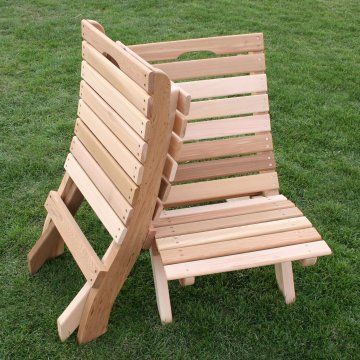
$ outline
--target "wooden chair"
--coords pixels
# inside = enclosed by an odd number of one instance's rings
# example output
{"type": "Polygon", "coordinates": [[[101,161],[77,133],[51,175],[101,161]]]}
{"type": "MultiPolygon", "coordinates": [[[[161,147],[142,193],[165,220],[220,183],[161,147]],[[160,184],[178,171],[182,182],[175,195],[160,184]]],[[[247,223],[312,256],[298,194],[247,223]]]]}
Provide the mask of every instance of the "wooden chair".
{"type": "Polygon", "coordinates": [[[93,21],[82,20],[82,56],[80,96],[75,132],[65,164],[65,173],[58,191],[51,191],[44,205],[48,213],[42,234],[28,255],[30,273],[38,271],[45,261],[63,253],[65,243],[86,279],[86,284],[57,320],[60,339],[64,340],[79,326],[77,337],[80,344],[94,339],[106,331],[111,308],[139,253],[146,237],[153,214],[169,145],[179,90],[171,88],[169,79],[164,73],[145,62],[124,45],[113,41],[106,36],[101,25],[93,21]],[[112,241],[103,258],[98,257],[73,217],[85,198],[112,237],[112,241]]]}
{"type": "Polygon", "coordinates": [[[279,186],[274,157],[269,112],[263,38],[261,33],[135,45],[129,47],[146,61],[158,62],[154,65],[163,71],[174,81],[183,81],[172,85],[181,88],[169,151],[172,166],[165,167],[157,207],[150,232],[144,247],[150,249],[159,312],[162,323],[171,323],[172,317],[168,286],[168,281],[178,279],[182,285],[192,285],[198,276],[275,264],[276,280],[287,304],[294,302],[295,298],[292,265],[292,261],[299,261],[304,266],[315,264],[317,257],[331,254],[331,250],[310,222],[295,205],[284,196],[279,194],[279,186]],[[196,51],[210,51],[217,57],[182,61],[176,60],[180,55],[196,51]]]}

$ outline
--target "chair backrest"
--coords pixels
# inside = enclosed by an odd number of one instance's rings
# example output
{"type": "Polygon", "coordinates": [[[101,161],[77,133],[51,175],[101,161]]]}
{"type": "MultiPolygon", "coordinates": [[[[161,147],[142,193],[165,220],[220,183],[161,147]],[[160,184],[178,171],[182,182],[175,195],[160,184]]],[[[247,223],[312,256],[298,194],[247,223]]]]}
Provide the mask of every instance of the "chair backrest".
{"type": "MultiPolygon", "coordinates": [[[[140,210],[136,211],[135,207],[142,208],[143,212],[144,224],[146,223],[145,209],[149,208],[148,223],[155,205],[162,171],[171,134],[172,122],[169,110],[171,92],[169,79],[163,72],[142,61],[129,49],[120,43],[116,43],[106,36],[100,24],[89,20],[82,20],[82,57],[80,95],[75,133],[65,165],[66,170],[112,237],[118,244],[124,240],[132,219],[140,210]]],[[[143,226],[143,234],[147,232],[148,224],[143,226]]]]}
{"type": "Polygon", "coordinates": [[[275,165],[271,133],[265,64],[263,36],[261,33],[135,45],[129,47],[147,61],[157,62],[153,65],[164,71],[173,81],[181,81],[175,85],[181,89],[169,153],[174,164],[165,167],[163,184],[160,197],[165,207],[176,207],[222,200],[236,197],[277,191],[279,186],[275,165]],[[196,51],[206,51],[214,53],[217,57],[193,60],[175,61],[180,55],[196,51]],[[182,106],[181,98],[191,100],[189,108],[182,106]]]}

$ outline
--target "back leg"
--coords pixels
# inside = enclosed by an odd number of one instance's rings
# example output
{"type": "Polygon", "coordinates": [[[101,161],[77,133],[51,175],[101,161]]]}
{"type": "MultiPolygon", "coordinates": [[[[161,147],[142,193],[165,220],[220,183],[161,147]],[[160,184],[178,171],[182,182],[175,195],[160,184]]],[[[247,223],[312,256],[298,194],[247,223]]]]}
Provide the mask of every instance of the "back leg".
{"type": "Polygon", "coordinates": [[[284,296],[286,304],[290,304],[294,302],[296,298],[294,285],[292,265],[292,261],[276,264],[275,265],[275,269],[276,279],[280,290],[284,296]]]}

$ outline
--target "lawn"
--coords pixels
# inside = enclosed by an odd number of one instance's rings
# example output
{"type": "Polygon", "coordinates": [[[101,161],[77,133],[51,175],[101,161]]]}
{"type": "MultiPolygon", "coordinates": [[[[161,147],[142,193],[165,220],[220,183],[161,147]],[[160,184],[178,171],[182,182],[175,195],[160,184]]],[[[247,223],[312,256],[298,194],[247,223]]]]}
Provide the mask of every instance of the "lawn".
{"type": "MultiPolygon", "coordinates": [[[[360,161],[359,92],[360,54],[360,4],[358,0],[300,1],[85,1],[0,1],[0,90],[0,232],[0,359],[150,359],[356,359],[360,353],[360,161]],[[47,264],[33,278],[28,274],[26,256],[40,233],[45,214],[43,204],[49,190],[57,188],[63,173],[63,165],[69,146],[76,114],[80,76],[81,48],[80,23],[81,18],[95,19],[102,23],[110,36],[127,44],[228,34],[263,32],[265,37],[271,114],[281,192],[295,202],[314,224],[333,250],[334,256],[320,259],[316,267],[306,268],[294,265],[297,299],[294,305],[286,306],[276,284],[273,268],[269,267],[198,278],[194,287],[180,288],[176,281],[169,284],[175,322],[163,327],[158,317],[149,256],[145,251],[139,258],[112,311],[108,332],[98,340],[82,346],[77,345],[74,334],[64,343],[59,342],[55,321],[85,282],[69,253],[47,264]]],[[[87,206],[79,212],[79,222],[99,254],[107,247],[110,239],[87,206]]]]}

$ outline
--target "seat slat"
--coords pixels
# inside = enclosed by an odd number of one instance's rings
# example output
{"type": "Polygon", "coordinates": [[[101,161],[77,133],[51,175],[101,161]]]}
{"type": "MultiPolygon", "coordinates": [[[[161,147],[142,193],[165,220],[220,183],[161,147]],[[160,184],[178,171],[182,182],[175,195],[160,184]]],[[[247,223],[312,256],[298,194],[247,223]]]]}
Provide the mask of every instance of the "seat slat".
{"type": "Polygon", "coordinates": [[[149,128],[149,121],[146,117],[107,81],[88,64],[83,60],[81,70],[81,75],[84,80],[123,118],[142,138],[147,139],[149,128]]]}
{"type": "Polygon", "coordinates": [[[65,163],[65,169],[68,173],[86,199],[90,206],[104,226],[109,232],[112,237],[117,243],[121,243],[126,233],[126,227],[99,191],[73,156],[72,154],[69,154],[65,163]]]}
{"type": "Polygon", "coordinates": [[[257,237],[244,238],[208,244],[187,247],[162,251],[160,254],[164,265],[172,264],[203,259],[207,259],[224,256],[262,250],[310,242],[321,240],[321,237],[314,228],[308,228],[306,229],[298,230],[259,236],[257,237]]]}
{"type": "Polygon", "coordinates": [[[127,224],[132,214],[133,209],[116,187],[82,144],[80,140],[76,137],[74,137],[70,148],[71,152],[79,164],[103,196],[123,222],[127,224]]]}
{"type": "Polygon", "coordinates": [[[288,200],[282,195],[274,195],[276,196],[260,197],[244,200],[233,199],[233,201],[228,201],[221,203],[169,210],[163,210],[160,215],[159,218],[154,220],[154,226],[158,227],[196,222],[200,222],[204,220],[208,220],[252,213],[280,209],[287,208],[296,206],[292,202],[288,200]]]}
{"type": "Polygon", "coordinates": [[[87,105],[84,101],[80,100],[78,108],[78,115],[80,118],[118,163],[133,180],[138,186],[141,182],[143,171],[143,166],[132,154],[126,147],[97,116],[87,105]]]}
{"type": "Polygon", "coordinates": [[[234,174],[238,174],[262,171],[275,169],[275,161],[273,152],[267,152],[263,153],[260,153],[253,156],[248,156],[216,160],[186,164],[179,165],[174,180],[176,182],[183,182],[191,180],[205,179],[223,176],[229,176],[234,174]]]}
{"type": "Polygon", "coordinates": [[[216,54],[223,54],[243,52],[254,51],[260,51],[264,49],[262,33],[255,33],[251,34],[247,34],[213,37],[194,39],[162,42],[142,44],[128,46],[144,59],[148,61],[154,61],[174,59],[187,52],[202,51],[210,51],[216,54]]]}
{"type": "Polygon", "coordinates": [[[195,183],[178,185],[172,186],[168,197],[165,201],[166,207],[177,206],[183,204],[189,204],[204,201],[208,201],[220,199],[229,198],[270,190],[278,189],[279,186],[276,172],[270,172],[268,173],[216,180],[207,181],[203,181],[195,183]]]}
{"type": "Polygon", "coordinates": [[[236,115],[242,115],[256,113],[268,112],[269,108],[268,98],[267,94],[263,94],[259,95],[255,95],[236,97],[221,99],[199,101],[191,103],[190,111],[188,116],[186,116],[187,121],[218,117],[222,117],[236,115]]]}
{"type": "Polygon", "coordinates": [[[233,77],[221,78],[204,80],[185,82],[177,83],[181,88],[190,94],[192,100],[236,95],[266,92],[267,90],[267,79],[265,74],[256,74],[254,75],[249,75],[233,77]]]}
{"type": "Polygon", "coordinates": [[[184,138],[184,141],[200,140],[204,139],[217,138],[228,136],[240,135],[271,131],[270,122],[270,118],[268,114],[247,116],[225,119],[197,122],[188,124],[184,138]]]}
{"type": "Polygon", "coordinates": [[[292,261],[323,256],[331,254],[331,251],[325,241],[315,241],[309,243],[287,246],[264,250],[209,259],[183,263],[165,266],[165,272],[168,280],[173,280],[188,277],[220,273],[275,264],[283,262],[292,261]]]}
{"type": "Polygon", "coordinates": [[[221,217],[210,220],[196,221],[186,224],[172,225],[156,228],[156,237],[159,238],[188,234],[232,227],[252,224],[269,221],[279,220],[289,218],[302,216],[302,212],[295,207],[288,207],[290,208],[279,209],[248,214],[238,215],[225,217],[221,217]]]}
{"type": "Polygon", "coordinates": [[[257,54],[241,55],[197,60],[181,61],[157,64],[155,66],[163,71],[173,80],[179,80],[212,76],[216,76],[265,71],[265,60],[263,52],[257,54]]]}
{"type": "Polygon", "coordinates": [[[137,159],[144,163],[146,157],[147,147],[147,143],[123,120],[100,96],[82,79],[80,86],[80,96],[91,109],[109,128],[132,153],[137,159]]]}
{"type": "Polygon", "coordinates": [[[147,117],[150,115],[150,96],[143,88],[138,85],[114,64],[110,61],[102,54],[98,52],[95,48],[85,41],[82,42],[82,51],[83,59],[90,65],[113,86],[122,94],[139,110],[147,117]]]}
{"type": "Polygon", "coordinates": [[[109,153],[80,119],[78,119],[75,125],[75,134],[79,139],[91,155],[97,162],[110,179],[116,186],[129,203],[129,204],[133,204],[135,198],[138,192],[138,188],[137,186],[109,153]]]}
{"type": "MultiPolygon", "coordinates": [[[[237,155],[242,155],[273,150],[272,137],[270,133],[265,133],[263,134],[257,134],[253,136],[249,136],[236,138],[217,140],[188,143],[183,144],[181,148],[176,153],[175,159],[180,162],[209,159],[219,157],[237,155]]],[[[231,131],[230,126],[228,131],[231,131]]]]}
{"type": "Polygon", "coordinates": [[[118,64],[122,71],[150,94],[152,94],[153,88],[153,79],[154,75],[153,71],[135,58],[100,31],[87,20],[82,20],[81,24],[82,26],[82,37],[99,52],[109,54],[118,64]]]}
{"type": "Polygon", "coordinates": [[[157,238],[156,242],[159,250],[172,249],[176,248],[206,244],[243,238],[257,236],[274,233],[303,229],[312,227],[311,222],[305,217],[302,216],[298,217],[271,221],[228,228],[212,230],[189,234],[179,235],[162,238],[157,238]]]}

